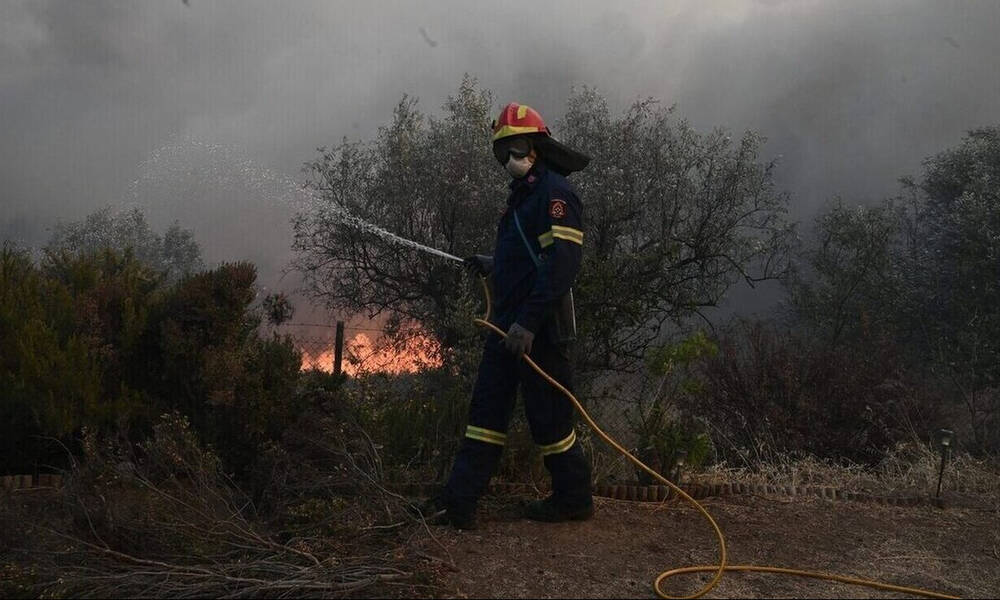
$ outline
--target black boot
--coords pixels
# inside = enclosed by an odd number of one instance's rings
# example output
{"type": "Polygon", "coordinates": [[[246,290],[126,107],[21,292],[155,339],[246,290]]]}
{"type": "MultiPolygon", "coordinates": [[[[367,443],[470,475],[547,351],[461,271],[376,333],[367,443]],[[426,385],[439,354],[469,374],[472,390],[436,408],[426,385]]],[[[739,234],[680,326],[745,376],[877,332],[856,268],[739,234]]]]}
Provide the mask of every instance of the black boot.
{"type": "Polygon", "coordinates": [[[593,503],[575,507],[569,507],[557,501],[552,495],[543,500],[530,502],[524,507],[524,516],[531,520],[546,522],[582,521],[590,519],[594,513],[593,503]]]}

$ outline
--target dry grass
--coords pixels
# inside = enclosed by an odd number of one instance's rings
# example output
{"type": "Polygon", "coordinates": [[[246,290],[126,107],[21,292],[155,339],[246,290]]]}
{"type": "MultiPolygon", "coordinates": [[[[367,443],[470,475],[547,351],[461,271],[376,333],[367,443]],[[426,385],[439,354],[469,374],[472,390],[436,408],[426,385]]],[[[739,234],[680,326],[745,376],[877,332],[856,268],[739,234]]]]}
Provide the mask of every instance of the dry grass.
{"type": "MultiPolygon", "coordinates": [[[[809,456],[803,457],[778,456],[768,463],[760,465],[756,470],[730,467],[724,464],[714,465],[701,472],[686,474],[690,480],[701,482],[741,482],[750,484],[827,486],[848,490],[869,492],[886,495],[919,495],[936,493],[942,455],[930,445],[910,442],[899,444],[887,453],[879,463],[871,467],[855,464],[839,464],[809,456]]],[[[995,458],[978,458],[962,452],[952,454],[946,462],[941,484],[941,495],[959,495],[995,501],[1000,497],[1000,462],[995,458]]]]}

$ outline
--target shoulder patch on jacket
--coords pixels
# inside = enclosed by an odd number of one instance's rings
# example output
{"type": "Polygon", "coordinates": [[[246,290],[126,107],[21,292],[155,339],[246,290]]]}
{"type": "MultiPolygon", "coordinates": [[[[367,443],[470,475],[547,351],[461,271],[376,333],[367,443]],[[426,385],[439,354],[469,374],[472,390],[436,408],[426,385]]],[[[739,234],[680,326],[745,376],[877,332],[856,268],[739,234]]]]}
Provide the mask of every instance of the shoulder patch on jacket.
{"type": "Polygon", "coordinates": [[[550,200],[549,212],[550,216],[555,219],[561,219],[566,216],[567,208],[565,200],[554,198],[550,200]]]}

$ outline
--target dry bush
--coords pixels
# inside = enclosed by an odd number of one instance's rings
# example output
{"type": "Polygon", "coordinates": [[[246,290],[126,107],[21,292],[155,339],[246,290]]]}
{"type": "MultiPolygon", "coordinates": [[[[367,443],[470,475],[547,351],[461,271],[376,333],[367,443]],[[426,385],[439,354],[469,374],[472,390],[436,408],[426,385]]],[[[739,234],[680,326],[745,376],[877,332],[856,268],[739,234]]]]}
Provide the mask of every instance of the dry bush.
{"type": "Polygon", "coordinates": [[[939,419],[940,398],[904,369],[894,345],[875,341],[865,348],[831,347],[764,322],[736,322],[719,341],[720,352],[700,365],[701,389],[690,396],[691,410],[706,420],[721,456],[729,461],[763,468],[781,462],[783,455],[810,455],[833,460],[877,464],[888,449],[914,436],[913,431],[931,431],[939,419]]]}
{"type": "Polygon", "coordinates": [[[287,596],[340,597],[381,585],[407,585],[413,573],[403,565],[397,542],[380,537],[382,517],[377,510],[349,497],[337,496],[328,487],[326,497],[299,495],[282,504],[283,510],[265,521],[251,499],[222,471],[217,455],[200,445],[184,417],[166,414],[156,426],[153,437],[139,448],[87,437],[85,458],[69,475],[59,498],[66,510],[63,524],[55,515],[31,529],[32,546],[22,548],[20,564],[34,565],[38,573],[33,592],[62,597],[207,597],[270,597],[287,596]]]}

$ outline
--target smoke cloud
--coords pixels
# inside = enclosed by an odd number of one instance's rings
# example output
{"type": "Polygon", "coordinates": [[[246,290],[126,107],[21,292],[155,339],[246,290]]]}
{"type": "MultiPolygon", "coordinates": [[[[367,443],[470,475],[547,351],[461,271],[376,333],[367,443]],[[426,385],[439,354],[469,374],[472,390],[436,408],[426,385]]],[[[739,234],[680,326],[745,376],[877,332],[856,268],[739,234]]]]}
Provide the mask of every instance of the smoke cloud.
{"type": "Polygon", "coordinates": [[[176,220],[195,231],[209,261],[247,257],[259,261],[266,285],[277,285],[289,246],[288,211],[274,200],[281,184],[238,184],[239,174],[248,170],[293,180],[318,147],[347,138],[371,138],[403,94],[419,97],[422,109],[434,113],[467,72],[497,94],[498,103],[524,101],[555,122],[573,86],[595,85],[617,109],[648,95],[677,106],[677,114],[700,128],[756,129],[768,137],[767,154],[779,158],[779,184],[792,195],[792,218],[808,221],[822,203],[837,194],[851,201],[872,202],[895,192],[898,176],[918,173],[921,159],[957,143],[969,128],[1000,122],[1000,35],[1000,5],[992,0],[824,2],[804,0],[625,2],[564,1],[547,3],[389,2],[353,3],[230,0],[145,2],[9,0],[0,4],[0,234],[32,245],[43,242],[56,219],[76,220],[104,205],[133,202],[147,208],[156,226],[176,220]],[[197,171],[193,159],[211,145],[240,158],[229,166],[216,154],[216,172],[197,171]],[[201,150],[182,148],[187,139],[199,140],[201,150]]]}

